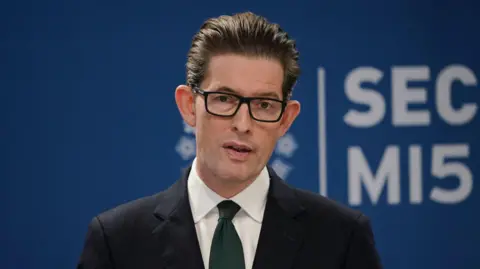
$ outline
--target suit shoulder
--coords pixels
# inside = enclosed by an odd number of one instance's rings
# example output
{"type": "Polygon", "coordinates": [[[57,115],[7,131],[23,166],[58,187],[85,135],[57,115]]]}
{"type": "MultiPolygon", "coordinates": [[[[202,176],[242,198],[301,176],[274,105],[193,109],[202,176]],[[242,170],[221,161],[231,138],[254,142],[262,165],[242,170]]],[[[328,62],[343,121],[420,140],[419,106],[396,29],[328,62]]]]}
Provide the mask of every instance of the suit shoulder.
{"type": "Polygon", "coordinates": [[[297,196],[300,201],[305,208],[308,214],[316,218],[319,218],[323,220],[327,220],[339,224],[341,223],[346,224],[356,224],[360,221],[367,217],[360,211],[349,207],[339,202],[316,193],[306,190],[294,188],[297,196]]]}
{"type": "Polygon", "coordinates": [[[111,227],[121,225],[119,226],[124,226],[129,223],[133,222],[137,222],[144,219],[153,217],[153,212],[155,208],[158,204],[159,197],[162,193],[158,193],[153,195],[143,197],[133,200],[127,202],[102,212],[95,217],[105,226],[111,227]]]}

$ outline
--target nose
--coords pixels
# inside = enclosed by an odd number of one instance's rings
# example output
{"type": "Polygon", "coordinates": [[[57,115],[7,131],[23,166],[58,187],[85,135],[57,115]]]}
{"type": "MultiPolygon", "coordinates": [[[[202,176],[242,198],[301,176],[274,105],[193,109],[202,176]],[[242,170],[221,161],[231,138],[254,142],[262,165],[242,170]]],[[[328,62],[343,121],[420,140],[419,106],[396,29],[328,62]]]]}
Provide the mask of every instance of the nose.
{"type": "Polygon", "coordinates": [[[245,104],[242,104],[237,112],[234,116],[232,122],[232,126],[234,130],[239,132],[246,133],[250,132],[252,122],[252,118],[250,117],[248,105],[244,103],[245,104]]]}

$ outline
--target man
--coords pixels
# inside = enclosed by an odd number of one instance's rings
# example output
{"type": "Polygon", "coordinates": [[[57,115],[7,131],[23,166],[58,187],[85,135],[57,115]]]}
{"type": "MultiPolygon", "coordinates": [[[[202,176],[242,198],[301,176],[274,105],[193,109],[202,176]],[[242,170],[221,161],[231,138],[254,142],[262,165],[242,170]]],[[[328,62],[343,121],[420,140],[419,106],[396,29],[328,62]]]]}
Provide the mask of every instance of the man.
{"type": "Polygon", "coordinates": [[[373,269],[381,268],[369,221],[365,216],[314,193],[294,188],[282,181],[267,164],[278,139],[286,133],[300,111],[300,103],[291,99],[292,90],[299,74],[298,55],[294,41],[278,26],[250,12],[229,16],[223,16],[206,21],[193,39],[187,62],[187,83],[176,88],[175,99],[184,121],[196,129],[197,157],[181,179],[168,189],[155,195],[135,200],[94,217],[90,225],[77,269],[158,269],[162,268],[207,269],[234,269],[238,268],[273,269],[299,268],[348,269],[358,268],[373,269]]]}

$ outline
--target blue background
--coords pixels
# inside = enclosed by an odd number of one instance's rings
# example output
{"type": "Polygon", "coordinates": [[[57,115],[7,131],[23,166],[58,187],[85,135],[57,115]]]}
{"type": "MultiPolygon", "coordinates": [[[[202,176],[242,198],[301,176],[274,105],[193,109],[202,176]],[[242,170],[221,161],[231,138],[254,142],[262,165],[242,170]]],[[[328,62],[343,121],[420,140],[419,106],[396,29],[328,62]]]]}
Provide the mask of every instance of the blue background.
{"type": "MultiPolygon", "coordinates": [[[[228,3],[224,1],[72,1],[10,1],[0,3],[0,91],[2,164],[1,177],[0,268],[74,268],[82,248],[88,222],[95,214],[124,202],[162,190],[178,179],[180,168],[191,162],[181,158],[174,148],[181,136],[192,137],[186,134],[174,101],[174,88],[185,81],[184,65],[191,38],[205,19],[223,14],[251,10],[279,23],[297,40],[303,72],[293,96],[302,103],[302,112],[290,131],[299,146],[292,157],[273,155],[294,167],[286,180],[301,188],[319,191],[317,70],[321,65],[326,71],[328,153],[328,196],[347,205],[347,147],[360,144],[373,167],[377,166],[386,144],[400,145],[403,185],[406,180],[407,148],[411,143],[420,143],[424,149],[424,204],[412,205],[405,201],[407,189],[402,189],[402,204],[389,206],[383,196],[377,206],[366,202],[358,207],[371,218],[378,246],[385,268],[436,268],[479,268],[480,240],[478,209],[480,194],[475,183],[480,172],[478,115],[466,126],[451,128],[441,121],[432,109],[432,125],[421,128],[393,128],[390,119],[390,68],[394,65],[425,65],[430,67],[433,79],[444,66],[456,63],[466,65],[480,78],[480,33],[479,5],[474,1],[306,1],[295,3],[291,1],[239,1],[228,3]],[[462,203],[451,205],[436,204],[427,199],[430,187],[438,183],[429,176],[431,146],[435,143],[465,142],[470,144],[470,157],[466,163],[472,171],[474,183],[471,195],[462,203]],[[342,117],[354,105],[345,98],[343,83],[347,72],[359,66],[373,66],[386,73],[378,88],[388,101],[386,119],[379,126],[365,130],[348,127],[342,117]]],[[[471,102],[480,103],[480,91],[477,85],[462,97],[471,102]]],[[[433,100],[429,94],[427,108],[433,108],[433,100]]],[[[433,88],[433,80],[423,86],[433,88]]]]}

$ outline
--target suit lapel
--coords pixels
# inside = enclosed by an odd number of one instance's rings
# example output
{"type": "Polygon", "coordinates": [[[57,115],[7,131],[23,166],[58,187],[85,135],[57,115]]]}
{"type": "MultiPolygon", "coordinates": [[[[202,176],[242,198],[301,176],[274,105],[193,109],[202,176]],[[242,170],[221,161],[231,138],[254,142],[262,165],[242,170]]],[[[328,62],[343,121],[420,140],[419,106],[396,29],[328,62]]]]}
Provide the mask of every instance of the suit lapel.
{"type": "Polygon", "coordinates": [[[184,173],[183,178],[178,181],[163,193],[158,206],[155,210],[154,214],[160,221],[159,225],[152,232],[160,248],[158,255],[164,268],[187,269],[204,269],[203,260],[201,254],[188,198],[188,194],[186,184],[190,168],[187,168],[184,173]]]}
{"type": "MultiPolygon", "coordinates": [[[[190,168],[188,168],[181,179],[160,195],[158,205],[153,214],[160,221],[151,232],[158,245],[158,261],[153,263],[158,265],[158,269],[204,269],[203,261],[198,241],[188,198],[187,181],[190,168]]],[[[254,262],[253,269],[261,269],[268,268],[283,269],[292,268],[296,253],[303,242],[302,226],[296,217],[304,210],[297,198],[293,189],[286,185],[269,166],[271,182],[265,212],[254,262]]]]}
{"type": "Polygon", "coordinates": [[[304,210],[295,195],[294,190],[287,186],[275,173],[270,167],[269,170],[271,182],[260,235],[254,262],[253,269],[273,268],[280,269],[292,268],[296,253],[301,245],[303,239],[302,228],[300,223],[294,218],[304,210]]]}

